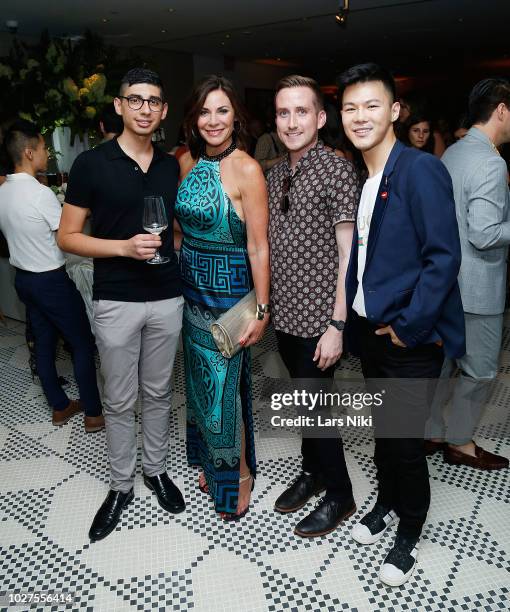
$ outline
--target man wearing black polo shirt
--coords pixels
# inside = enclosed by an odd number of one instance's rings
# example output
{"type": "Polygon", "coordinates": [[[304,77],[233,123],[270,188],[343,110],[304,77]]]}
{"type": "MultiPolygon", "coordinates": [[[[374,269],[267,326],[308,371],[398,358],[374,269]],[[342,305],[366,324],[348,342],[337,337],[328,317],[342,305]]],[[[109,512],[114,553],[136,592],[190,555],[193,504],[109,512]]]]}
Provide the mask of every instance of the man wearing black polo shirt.
{"type": "Polygon", "coordinates": [[[139,384],[142,392],[142,460],[145,484],[156,493],[160,506],[175,513],[183,511],[185,506],[181,493],[166,474],[170,401],[170,379],[181,326],[183,306],[177,261],[171,234],[163,234],[163,238],[142,232],[144,196],[163,196],[170,228],[178,180],[178,166],[174,158],[165,154],[151,143],[151,137],[167,114],[167,107],[158,75],[146,69],[132,69],[123,78],[119,95],[114,101],[116,112],[123,118],[124,130],[120,137],[79,155],[71,169],[59,234],[59,246],[66,251],[94,258],[94,326],[104,380],[104,410],[111,475],[110,492],[94,519],[88,535],[93,542],[106,537],[118,524],[123,508],[133,500],[133,485],[136,462],[136,435],[135,408],[139,384]],[[146,261],[154,256],[156,248],[171,261],[163,265],[147,265],[146,261]],[[90,210],[92,225],[92,236],[81,233],[90,210]]]}

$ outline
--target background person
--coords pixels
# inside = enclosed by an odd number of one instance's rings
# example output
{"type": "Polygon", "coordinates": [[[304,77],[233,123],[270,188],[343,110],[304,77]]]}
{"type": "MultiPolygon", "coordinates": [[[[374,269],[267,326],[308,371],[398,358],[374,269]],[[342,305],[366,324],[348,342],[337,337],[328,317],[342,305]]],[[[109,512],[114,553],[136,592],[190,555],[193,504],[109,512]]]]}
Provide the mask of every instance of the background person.
{"type": "Polygon", "coordinates": [[[274,125],[274,120],[271,118],[269,122],[269,126],[266,132],[259,137],[256,143],[254,157],[259,163],[265,174],[274,166],[280,162],[284,158],[286,151],[284,144],[281,141],[274,125]]]}
{"type": "Polygon", "coordinates": [[[34,339],[36,368],[46,399],[53,410],[52,421],[53,425],[64,425],[74,415],[83,410],[85,432],[95,432],[104,428],[104,419],[96,379],[93,338],[80,294],[66,273],[64,255],[56,244],[55,235],[61,220],[61,206],[51,189],[39,183],[35,177],[37,173],[47,171],[48,152],[43,138],[35,125],[24,121],[18,121],[6,133],[4,145],[15,170],[0,189],[0,226],[8,242],[11,264],[16,268],[15,287],[21,301],[25,304],[34,339]],[[72,349],[72,358],[75,377],[80,393],[80,400],[70,400],[60,384],[55,364],[58,334],[62,335],[72,349]]]}
{"type": "Polygon", "coordinates": [[[405,121],[403,133],[404,135],[403,141],[407,145],[428,153],[434,153],[434,137],[432,131],[432,126],[431,121],[426,114],[413,114],[405,121]]]}
{"type": "Polygon", "coordinates": [[[112,104],[103,111],[99,120],[99,128],[103,138],[102,142],[105,142],[119,136],[122,132],[124,127],[122,119],[115,111],[115,110],[112,104]]]}
{"type": "MultiPolygon", "coordinates": [[[[398,99],[400,106],[398,120],[395,125],[395,133],[400,140],[406,141],[406,123],[412,115],[430,115],[428,108],[429,106],[428,101],[417,95],[412,93],[398,99]]],[[[433,154],[440,158],[447,147],[446,146],[443,136],[438,129],[433,129],[434,145],[433,154]]]]}
{"type": "Polygon", "coordinates": [[[459,369],[459,376],[455,379],[451,404],[445,423],[442,415],[444,396],[438,396],[434,405],[430,426],[431,440],[427,445],[429,453],[442,450],[445,462],[485,470],[508,468],[509,459],[490,452],[478,446],[472,438],[490,391],[490,384],[497,376],[502,337],[505,304],[508,248],[510,241],[510,198],[507,166],[496,148],[510,141],[510,80],[493,78],[480,81],[471,91],[468,103],[468,124],[472,126],[466,135],[446,151],[442,159],[452,179],[462,252],[462,262],[459,279],[466,324],[466,354],[457,358],[445,360],[441,376],[447,379],[459,369]]]}

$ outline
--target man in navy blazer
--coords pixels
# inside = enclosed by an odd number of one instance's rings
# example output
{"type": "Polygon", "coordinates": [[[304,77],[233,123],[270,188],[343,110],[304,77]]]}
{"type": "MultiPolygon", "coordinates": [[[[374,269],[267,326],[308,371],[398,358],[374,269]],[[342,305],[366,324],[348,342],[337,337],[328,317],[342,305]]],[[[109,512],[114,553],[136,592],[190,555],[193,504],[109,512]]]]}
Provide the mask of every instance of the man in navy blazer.
{"type": "MultiPolygon", "coordinates": [[[[393,78],[387,71],[375,64],[362,64],[349,69],[340,77],[342,100],[342,119],[346,135],[362,153],[369,175],[363,187],[346,281],[346,297],[351,351],[360,356],[363,374],[366,379],[438,379],[445,356],[461,356],[465,351],[464,317],[457,279],[461,255],[451,180],[443,164],[433,156],[408,147],[396,140],[393,127],[399,113],[393,78]]],[[[379,574],[381,581],[392,586],[402,585],[413,573],[417,557],[418,543],[430,502],[430,485],[422,430],[419,437],[378,437],[379,425],[395,407],[395,401],[376,418],[375,460],[379,489],[375,507],[353,528],[352,537],[363,545],[378,541],[393,522],[399,521],[394,545],[386,557],[379,574]]],[[[413,397],[412,403],[426,407],[427,397],[425,393],[413,397]]],[[[397,420],[405,422],[411,413],[403,412],[397,420]]]]}

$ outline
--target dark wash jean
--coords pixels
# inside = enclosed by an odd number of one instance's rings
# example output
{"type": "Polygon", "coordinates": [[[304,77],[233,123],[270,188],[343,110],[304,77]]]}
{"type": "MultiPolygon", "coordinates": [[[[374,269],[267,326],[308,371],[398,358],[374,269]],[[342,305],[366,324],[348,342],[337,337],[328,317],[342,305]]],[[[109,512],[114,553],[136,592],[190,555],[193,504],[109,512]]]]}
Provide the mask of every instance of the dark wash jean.
{"type": "Polygon", "coordinates": [[[36,366],[43,390],[49,405],[56,410],[64,410],[68,405],[70,400],[58,382],[58,376],[55,363],[57,341],[59,332],[71,347],[74,372],[85,414],[89,416],[101,415],[102,409],[97,383],[94,359],[94,340],[81,296],[63,267],[59,269],[37,273],[16,269],[15,287],[20,299],[26,306],[27,314],[30,319],[35,342],[36,366]]]}
{"type": "MultiPolygon", "coordinates": [[[[376,432],[374,462],[376,466],[379,488],[377,501],[382,505],[395,511],[400,519],[398,532],[407,537],[420,537],[430,504],[430,490],[428,466],[424,450],[424,438],[401,438],[377,437],[377,418],[375,424],[376,432]]],[[[364,379],[392,378],[397,379],[437,379],[440,374],[444,357],[442,348],[435,344],[418,345],[412,348],[402,348],[393,344],[388,334],[380,336],[375,335],[378,326],[354,314],[354,331],[359,334],[360,357],[364,379]]],[[[377,417],[384,420],[384,411],[377,417]]],[[[421,397],[424,403],[428,402],[428,397],[421,397]]],[[[404,413],[401,418],[407,418],[404,413]]]]}
{"type": "MultiPolygon", "coordinates": [[[[323,438],[311,437],[303,437],[301,449],[302,457],[302,470],[314,474],[320,474],[325,480],[327,498],[346,499],[352,498],[352,487],[346,464],[342,440],[338,438],[327,437],[323,438]]],[[[277,330],[276,335],[279,351],[283,361],[292,379],[316,379],[317,385],[315,392],[320,390],[328,391],[332,383],[335,369],[333,366],[324,371],[320,370],[313,358],[320,337],[308,338],[294,336],[277,330]]]]}

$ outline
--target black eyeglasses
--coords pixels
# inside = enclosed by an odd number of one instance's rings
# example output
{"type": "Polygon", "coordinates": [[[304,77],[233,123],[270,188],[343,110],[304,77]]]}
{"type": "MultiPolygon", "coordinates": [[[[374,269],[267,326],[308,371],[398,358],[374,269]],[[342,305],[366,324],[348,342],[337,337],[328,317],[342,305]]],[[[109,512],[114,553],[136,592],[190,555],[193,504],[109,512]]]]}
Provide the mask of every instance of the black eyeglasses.
{"type": "Polygon", "coordinates": [[[289,196],[291,185],[292,187],[292,181],[295,175],[289,174],[284,179],[282,185],[282,196],[280,204],[280,211],[286,215],[290,207],[290,196],[289,196]]]}
{"type": "Polygon", "coordinates": [[[163,108],[163,99],[156,97],[151,97],[147,99],[137,95],[132,95],[128,96],[118,96],[119,98],[127,100],[128,106],[131,110],[140,110],[143,106],[146,101],[151,112],[161,112],[163,108]]]}

